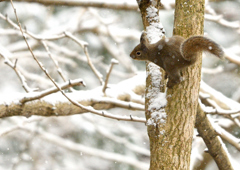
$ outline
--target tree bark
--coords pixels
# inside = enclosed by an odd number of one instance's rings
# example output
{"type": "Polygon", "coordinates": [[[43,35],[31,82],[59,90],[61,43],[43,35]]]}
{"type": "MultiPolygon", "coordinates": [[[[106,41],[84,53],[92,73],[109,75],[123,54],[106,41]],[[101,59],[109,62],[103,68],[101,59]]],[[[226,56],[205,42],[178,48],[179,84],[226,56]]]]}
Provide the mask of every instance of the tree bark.
{"type": "MultiPolygon", "coordinates": [[[[157,73],[157,69],[154,69],[154,73],[152,73],[148,63],[147,64],[146,99],[146,117],[148,121],[152,118],[153,114],[157,114],[161,116],[154,123],[148,124],[148,132],[150,143],[150,150],[151,154],[150,159],[150,170],[162,169],[189,169],[190,165],[190,159],[192,143],[193,131],[195,122],[198,99],[199,88],[201,77],[200,71],[201,65],[201,56],[199,56],[199,60],[195,65],[190,67],[183,71],[184,81],[178,85],[174,86],[173,89],[167,89],[166,95],[167,101],[167,105],[158,110],[151,110],[152,100],[151,92],[158,87],[162,90],[158,93],[164,93],[165,89],[163,88],[162,84],[158,85],[154,81],[154,77],[148,75],[154,74],[162,77],[164,73],[157,73]]],[[[174,34],[183,36],[185,38],[191,35],[201,35],[203,32],[204,10],[204,0],[195,1],[191,0],[187,1],[181,0],[176,1],[174,28],[174,34]]],[[[144,1],[138,1],[142,16],[143,23],[145,29],[151,24],[151,20],[147,19],[150,17],[146,13],[146,9],[153,5],[157,9],[161,1],[153,0],[146,0],[144,1]]],[[[164,81],[160,82],[164,84],[164,81]]]]}

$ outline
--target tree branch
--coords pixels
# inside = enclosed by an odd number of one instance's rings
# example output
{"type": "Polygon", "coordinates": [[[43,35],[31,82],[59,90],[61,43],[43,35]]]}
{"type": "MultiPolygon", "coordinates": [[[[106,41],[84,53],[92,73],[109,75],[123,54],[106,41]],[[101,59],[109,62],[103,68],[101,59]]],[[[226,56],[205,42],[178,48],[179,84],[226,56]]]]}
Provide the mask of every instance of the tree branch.
{"type": "Polygon", "coordinates": [[[105,93],[107,86],[110,75],[114,65],[119,63],[118,62],[118,61],[114,59],[112,59],[111,62],[111,64],[108,70],[107,71],[106,79],[105,80],[102,91],[104,92],[102,93],[105,93]]]}
{"type": "Polygon", "coordinates": [[[36,90],[37,89],[31,89],[28,85],[26,80],[22,73],[17,68],[17,60],[18,62],[17,58],[14,63],[12,62],[11,61],[8,57],[10,54],[4,47],[0,45],[0,57],[1,55],[4,59],[4,63],[14,70],[18,77],[21,82],[22,86],[26,92],[32,92],[36,90]]]}
{"type": "MultiPolygon", "coordinates": [[[[48,89],[41,92],[33,93],[30,94],[23,98],[18,101],[22,104],[23,104],[27,102],[43,98],[44,97],[53,93],[55,93],[59,91],[59,89],[55,87],[48,89]]],[[[62,90],[66,89],[70,87],[83,85],[84,87],[85,85],[85,84],[82,79],[77,79],[75,80],[71,80],[73,81],[69,80],[70,81],[66,82],[59,86],[62,90]]]]}
{"type": "Polygon", "coordinates": [[[208,151],[215,161],[217,165],[220,170],[233,170],[230,160],[228,153],[227,155],[227,150],[224,149],[225,147],[223,143],[217,135],[210,122],[205,114],[202,110],[199,104],[198,106],[196,120],[196,127],[200,136],[202,137],[208,149],[208,151]]]}
{"type": "MultiPolygon", "coordinates": [[[[116,107],[119,107],[132,110],[144,110],[144,105],[136,103],[134,102],[140,102],[141,96],[141,92],[145,90],[141,89],[146,87],[144,85],[144,79],[140,80],[143,74],[139,75],[119,83],[115,85],[111,85],[106,92],[106,96],[113,96],[111,97],[103,97],[102,90],[102,86],[95,89],[86,91],[75,91],[71,93],[67,93],[68,97],[76,101],[84,107],[82,108],[75,106],[67,100],[64,96],[59,93],[52,94],[48,93],[51,92],[56,91],[57,88],[54,88],[41,92],[39,96],[39,93],[19,94],[9,94],[5,96],[3,95],[0,96],[0,118],[14,116],[22,116],[29,117],[33,115],[48,116],[64,116],[85,113],[89,111],[95,114],[106,117],[119,120],[132,121],[141,122],[145,123],[146,119],[132,116],[124,116],[114,115],[104,111],[96,111],[99,110],[105,110],[116,107]],[[22,105],[20,101],[24,99],[28,101],[23,104],[22,105]],[[122,101],[126,99],[126,96],[130,102],[122,101]],[[40,99],[40,95],[42,97],[40,101],[35,99],[40,99]],[[140,95],[136,95],[137,92],[140,95]],[[44,95],[48,95],[44,97],[44,95]]],[[[60,86],[64,88],[64,86],[60,86]]]]}
{"type": "MultiPolygon", "coordinates": [[[[221,127],[215,123],[214,126],[213,126],[217,134],[223,139],[229,143],[233,146],[238,150],[240,151],[240,139],[238,138],[237,138],[231,134],[221,127]]],[[[213,122],[212,123],[213,125],[213,122]]]]}
{"type": "MultiPolygon", "coordinates": [[[[137,4],[133,3],[130,3],[126,1],[118,1],[120,2],[112,1],[106,2],[99,0],[88,1],[78,0],[79,1],[73,0],[42,0],[38,1],[34,0],[15,0],[17,3],[17,1],[20,2],[39,3],[45,5],[63,6],[70,6],[77,7],[75,6],[88,7],[106,8],[112,9],[125,10],[134,10],[134,11],[138,10],[138,8],[137,4]]],[[[5,1],[7,0],[0,0],[0,2],[5,1]]]]}

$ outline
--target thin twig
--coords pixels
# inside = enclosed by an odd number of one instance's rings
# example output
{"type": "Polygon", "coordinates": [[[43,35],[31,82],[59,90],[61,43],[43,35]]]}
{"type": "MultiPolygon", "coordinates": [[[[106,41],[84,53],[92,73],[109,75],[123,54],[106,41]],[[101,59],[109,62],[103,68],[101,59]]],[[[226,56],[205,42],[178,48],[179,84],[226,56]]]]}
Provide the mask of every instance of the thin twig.
{"type": "Polygon", "coordinates": [[[107,73],[104,85],[102,90],[105,95],[105,90],[106,90],[109,78],[114,65],[119,63],[117,60],[113,59],[111,60],[111,64],[108,70],[107,69],[107,73]]]}
{"type": "Polygon", "coordinates": [[[17,58],[13,64],[8,57],[8,51],[5,50],[4,47],[0,46],[0,57],[1,55],[4,59],[4,63],[14,70],[18,77],[21,82],[22,86],[27,93],[32,92],[38,90],[36,89],[31,89],[28,85],[26,80],[22,73],[17,69],[17,63],[18,59],[17,58]]]}
{"type": "Polygon", "coordinates": [[[89,55],[87,46],[84,46],[84,52],[87,58],[88,63],[95,74],[99,80],[101,85],[103,85],[103,77],[101,73],[95,68],[91,60],[89,55]]]}
{"type": "Polygon", "coordinates": [[[101,85],[103,85],[103,77],[101,73],[96,69],[91,60],[89,55],[87,45],[88,47],[88,43],[85,42],[80,40],[76,37],[74,36],[69,32],[64,32],[66,36],[67,37],[71,39],[83,48],[85,54],[87,58],[87,61],[90,67],[100,82],[101,85]]]}
{"type": "MultiPolygon", "coordinates": [[[[20,100],[20,104],[21,102],[22,104],[27,102],[35,100],[40,99],[50,94],[55,93],[59,91],[59,89],[55,87],[52,87],[52,88],[45,90],[41,92],[36,93],[32,93],[31,96],[24,97],[24,98],[20,100]]],[[[85,85],[85,84],[82,79],[77,79],[75,80],[69,80],[69,82],[66,82],[61,85],[58,86],[63,90],[66,89],[70,87],[83,85],[84,87],[85,85]]]]}
{"type": "Polygon", "coordinates": [[[99,37],[99,38],[103,45],[106,49],[111,55],[114,58],[120,62],[118,63],[122,63],[120,64],[125,67],[128,71],[132,73],[136,73],[137,69],[133,64],[131,59],[130,61],[130,56],[129,58],[126,54],[122,53],[122,51],[115,47],[114,44],[110,43],[107,39],[106,37],[100,36],[99,37]]]}
{"type": "Polygon", "coordinates": [[[57,71],[62,79],[63,79],[64,82],[66,82],[66,80],[67,80],[63,74],[62,70],[59,66],[58,62],[54,59],[52,55],[46,42],[45,41],[41,41],[41,42],[46,50],[48,55],[52,60],[57,69],[57,71]]]}
{"type": "MultiPolygon", "coordinates": [[[[47,41],[43,41],[43,39],[41,42],[46,50],[48,55],[52,60],[57,69],[57,71],[62,79],[63,79],[64,82],[68,81],[67,80],[63,74],[63,72],[61,68],[60,68],[58,63],[53,57],[46,42],[47,41]]],[[[75,90],[71,87],[73,86],[69,87],[69,91],[71,92],[75,90]]]]}
{"type": "MultiPolygon", "coordinates": [[[[98,11],[92,8],[88,8],[88,11],[96,17],[102,25],[106,28],[107,32],[108,35],[116,42],[118,42],[115,36],[114,37],[111,31],[109,26],[110,26],[111,23],[112,25],[112,21],[110,22],[105,21],[101,16],[100,16],[98,11]]],[[[119,45],[118,43],[115,45],[119,45]]]]}

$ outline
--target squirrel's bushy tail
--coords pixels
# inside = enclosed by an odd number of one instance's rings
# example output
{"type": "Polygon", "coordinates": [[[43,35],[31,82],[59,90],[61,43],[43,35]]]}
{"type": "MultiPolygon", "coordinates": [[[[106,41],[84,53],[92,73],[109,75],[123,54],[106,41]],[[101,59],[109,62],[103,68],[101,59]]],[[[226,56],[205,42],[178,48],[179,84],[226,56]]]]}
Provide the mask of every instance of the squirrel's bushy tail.
{"type": "Polygon", "coordinates": [[[197,58],[197,53],[202,51],[206,51],[213,54],[214,55],[220,58],[223,58],[224,54],[223,50],[222,49],[218,44],[211,40],[205,37],[201,36],[192,36],[183,42],[180,48],[180,50],[182,54],[183,58],[191,62],[195,62],[197,58]]]}

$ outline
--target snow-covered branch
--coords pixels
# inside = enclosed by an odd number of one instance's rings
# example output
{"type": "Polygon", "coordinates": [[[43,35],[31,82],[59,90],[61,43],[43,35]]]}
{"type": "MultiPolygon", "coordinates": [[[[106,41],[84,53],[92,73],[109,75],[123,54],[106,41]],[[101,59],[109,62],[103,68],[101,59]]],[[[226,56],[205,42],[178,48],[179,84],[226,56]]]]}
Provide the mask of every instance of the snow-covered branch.
{"type": "MultiPolygon", "coordinates": [[[[232,145],[237,149],[240,151],[240,139],[235,137],[236,136],[234,136],[218,125],[212,121],[211,122],[217,134],[223,139],[232,145]]],[[[209,116],[208,118],[210,119],[209,116]]]]}
{"type": "Polygon", "coordinates": [[[215,101],[222,109],[229,110],[234,110],[236,111],[240,109],[240,104],[237,102],[227,97],[220,92],[214,89],[208,85],[203,81],[201,81],[201,92],[202,92],[209,95],[209,96],[204,97],[207,99],[211,99],[215,101]]]}
{"type": "MultiPolygon", "coordinates": [[[[33,0],[14,0],[20,2],[39,3],[45,5],[64,6],[74,6],[87,7],[104,8],[120,10],[131,10],[136,11],[139,9],[135,0],[122,0],[118,1],[106,0],[93,0],[89,1],[81,0],[57,0],[59,1],[53,0],[43,0],[39,1],[33,0]]],[[[168,3],[166,0],[165,3],[159,8],[162,9],[170,9],[174,8],[175,4],[171,2],[172,3],[168,3]]],[[[0,2],[3,1],[7,1],[5,0],[0,0],[0,2]]]]}
{"type": "MultiPolygon", "coordinates": [[[[85,1],[81,0],[56,0],[43,0],[39,1],[33,0],[14,0],[20,2],[39,3],[45,5],[64,6],[75,6],[88,7],[105,8],[123,10],[138,10],[138,7],[135,1],[130,1],[130,2],[125,0],[120,1],[98,0],[85,1]]],[[[2,1],[6,1],[4,0],[0,0],[0,2],[2,1]]]]}
{"type": "Polygon", "coordinates": [[[232,165],[232,163],[227,150],[224,149],[226,148],[222,141],[217,135],[214,128],[212,126],[209,119],[201,109],[199,105],[198,107],[196,119],[196,127],[200,136],[202,137],[208,149],[208,153],[212,156],[216,163],[219,169],[229,169],[233,170],[232,165]]]}
{"type": "MultiPolygon", "coordinates": [[[[144,100],[141,96],[135,93],[142,93],[144,86],[144,79],[141,80],[143,73],[142,73],[132,78],[115,85],[111,85],[106,91],[106,95],[110,97],[103,97],[104,95],[102,92],[102,86],[92,90],[82,91],[75,91],[71,93],[65,93],[68,97],[76,101],[80,104],[92,110],[94,114],[119,120],[133,121],[140,122],[145,122],[145,118],[140,118],[129,115],[123,116],[110,114],[105,111],[96,111],[99,110],[106,110],[115,107],[119,107],[127,109],[136,110],[144,110],[144,100]],[[120,100],[125,100],[128,99],[128,102],[120,100]]],[[[38,92],[25,94],[15,94],[1,95],[0,102],[0,117],[20,116],[24,116],[28,117],[33,115],[50,116],[64,116],[68,115],[79,114],[89,112],[89,110],[75,106],[67,100],[64,96],[59,93],[50,94],[57,91],[56,88],[53,88],[42,92],[38,92]],[[21,105],[21,101],[24,99],[25,103],[21,105]]],[[[66,83],[59,87],[66,88],[76,83],[70,83],[67,85],[66,83]]],[[[77,80],[77,85],[79,82],[77,80]]]]}
{"type": "MultiPolygon", "coordinates": [[[[23,104],[27,102],[43,98],[44,97],[53,93],[55,93],[59,91],[56,87],[55,87],[48,89],[41,92],[31,93],[28,94],[21,99],[19,100],[20,104],[23,104]]],[[[60,87],[62,90],[66,89],[70,87],[77,86],[81,86],[81,85],[85,86],[85,84],[82,79],[77,79],[72,81],[70,80],[67,82],[63,83],[60,87]]]]}

